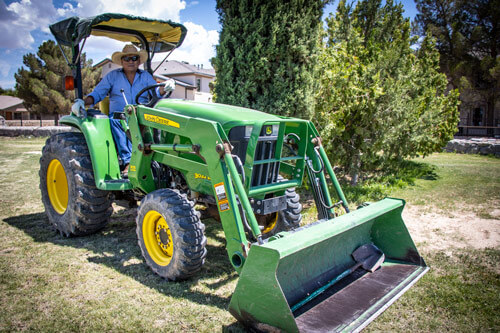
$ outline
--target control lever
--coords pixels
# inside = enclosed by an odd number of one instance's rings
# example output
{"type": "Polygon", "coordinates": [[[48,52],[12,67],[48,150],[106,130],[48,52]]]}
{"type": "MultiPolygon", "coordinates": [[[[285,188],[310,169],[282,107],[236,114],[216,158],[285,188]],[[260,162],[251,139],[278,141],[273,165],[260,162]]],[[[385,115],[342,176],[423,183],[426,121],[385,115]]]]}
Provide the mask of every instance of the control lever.
{"type": "Polygon", "coordinates": [[[125,102],[125,105],[128,105],[129,104],[124,93],[124,89],[120,89],[120,93],[121,92],[125,102]]]}

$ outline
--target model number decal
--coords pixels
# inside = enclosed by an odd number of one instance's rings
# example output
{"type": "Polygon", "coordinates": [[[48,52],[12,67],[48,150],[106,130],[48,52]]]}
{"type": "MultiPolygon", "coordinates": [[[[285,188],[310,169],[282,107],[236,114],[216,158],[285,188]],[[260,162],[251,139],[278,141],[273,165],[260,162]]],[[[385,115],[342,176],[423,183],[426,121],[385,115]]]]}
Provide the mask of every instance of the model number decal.
{"type": "Polygon", "coordinates": [[[202,174],[196,173],[194,175],[195,179],[204,179],[209,180],[212,179],[208,176],[202,174]]]}
{"type": "Polygon", "coordinates": [[[144,118],[147,122],[148,121],[177,128],[181,128],[180,127],[179,123],[176,122],[168,119],[166,118],[161,117],[149,114],[144,114],[144,118]]]}

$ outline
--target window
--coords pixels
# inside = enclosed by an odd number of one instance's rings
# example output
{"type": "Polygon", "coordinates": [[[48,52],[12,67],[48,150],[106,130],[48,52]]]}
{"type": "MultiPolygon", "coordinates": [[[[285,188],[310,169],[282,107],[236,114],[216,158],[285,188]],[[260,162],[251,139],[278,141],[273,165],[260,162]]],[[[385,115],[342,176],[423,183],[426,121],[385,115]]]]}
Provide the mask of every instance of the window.
{"type": "Polygon", "coordinates": [[[198,92],[201,91],[201,79],[199,78],[197,78],[196,81],[197,90],[198,92]]]}
{"type": "Polygon", "coordinates": [[[476,108],[473,110],[472,121],[472,125],[475,126],[482,126],[483,122],[482,123],[483,117],[483,109],[481,108],[476,108]]]}

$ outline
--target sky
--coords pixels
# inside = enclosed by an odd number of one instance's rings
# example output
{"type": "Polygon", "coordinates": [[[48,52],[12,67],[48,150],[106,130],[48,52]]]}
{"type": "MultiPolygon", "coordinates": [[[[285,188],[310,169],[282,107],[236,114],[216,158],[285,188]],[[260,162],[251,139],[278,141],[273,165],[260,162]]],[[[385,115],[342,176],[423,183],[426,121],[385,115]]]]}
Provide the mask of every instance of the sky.
{"type": "MultiPolygon", "coordinates": [[[[0,88],[13,88],[15,84],[14,75],[22,65],[23,54],[36,53],[40,44],[49,39],[54,39],[49,30],[49,25],[71,16],[87,17],[109,12],[136,15],[182,23],[187,28],[188,32],[182,45],[169,56],[169,60],[187,61],[191,64],[199,65],[203,64],[204,68],[211,68],[209,59],[215,56],[215,47],[218,43],[220,26],[215,8],[216,0],[63,0],[0,0],[0,67],[0,88]]],[[[87,40],[83,50],[95,64],[106,58],[110,58],[112,53],[122,49],[124,44],[107,38],[99,37],[92,37],[87,40]]],[[[412,18],[416,15],[416,9],[413,0],[402,0],[406,16],[412,18]]],[[[325,8],[325,17],[335,12],[337,1],[325,8]]],[[[163,59],[164,55],[162,57],[153,59],[154,61],[163,59]]]]}

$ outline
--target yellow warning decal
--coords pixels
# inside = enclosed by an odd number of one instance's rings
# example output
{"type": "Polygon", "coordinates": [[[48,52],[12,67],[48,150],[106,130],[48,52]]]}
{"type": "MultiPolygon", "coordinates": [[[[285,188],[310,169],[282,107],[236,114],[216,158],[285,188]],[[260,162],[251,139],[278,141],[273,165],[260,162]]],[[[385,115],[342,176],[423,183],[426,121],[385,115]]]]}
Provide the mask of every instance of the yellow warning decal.
{"type": "Polygon", "coordinates": [[[176,122],[165,118],[149,114],[144,114],[144,118],[147,122],[148,121],[177,128],[181,128],[180,127],[179,123],[176,122]]]}
{"type": "Polygon", "coordinates": [[[221,201],[227,199],[226,191],[223,182],[222,182],[215,185],[214,186],[215,191],[216,195],[218,201],[221,201]]]}
{"type": "Polygon", "coordinates": [[[229,210],[229,204],[228,200],[224,200],[219,202],[219,208],[221,212],[229,210]]]}
{"type": "Polygon", "coordinates": [[[136,166],[134,165],[130,165],[129,170],[132,172],[136,172],[136,166]]]}

